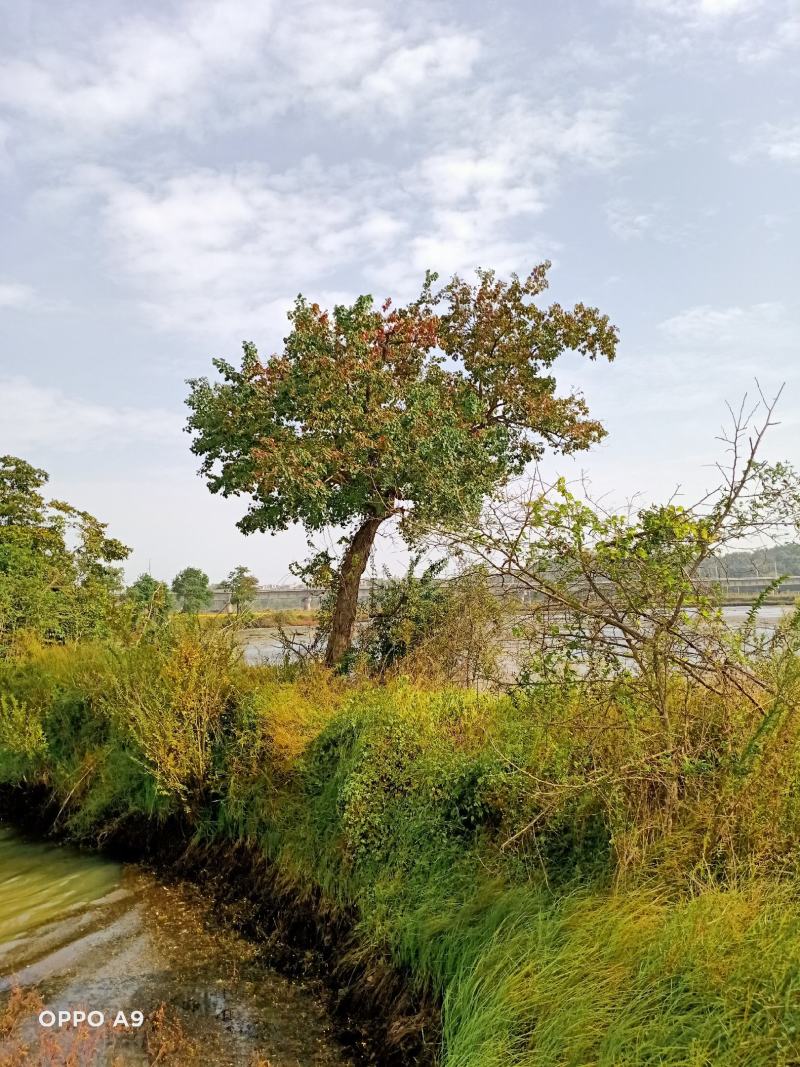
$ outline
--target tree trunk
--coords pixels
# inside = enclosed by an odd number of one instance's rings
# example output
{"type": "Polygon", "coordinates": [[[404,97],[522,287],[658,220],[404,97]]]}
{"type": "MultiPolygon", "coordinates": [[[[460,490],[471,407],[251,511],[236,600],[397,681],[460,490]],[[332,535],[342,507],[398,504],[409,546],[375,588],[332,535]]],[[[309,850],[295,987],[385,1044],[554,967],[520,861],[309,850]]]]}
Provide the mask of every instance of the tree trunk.
{"type": "Polygon", "coordinates": [[[360,581],[367,564],[378,528],[387,516],[367,518],[356,532],[344,554],[339,572],[337,593],[325,657],[326,665],[332,667],[338,664],[349,648],[356,616],[360,581]]]}

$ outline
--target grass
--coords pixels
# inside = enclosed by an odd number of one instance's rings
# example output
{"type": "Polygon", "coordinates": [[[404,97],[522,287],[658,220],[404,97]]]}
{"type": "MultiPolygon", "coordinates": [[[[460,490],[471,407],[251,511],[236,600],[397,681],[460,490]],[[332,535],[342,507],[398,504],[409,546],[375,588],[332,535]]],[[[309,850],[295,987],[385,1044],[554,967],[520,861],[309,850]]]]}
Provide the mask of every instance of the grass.
{"type": "MultiPolygon", "coordinates": [[[[0,781],[50,788],[76,836],[92,837],[146,818],[155,830],[175,813],[190,821],[198,841],[244,843],[274,864],[286,886],[356,916],[358,951],[364,959],[387,959],[442,1002],[442,1064],[450,1067],[586,1067],[591,1064],[759,1067],[800,1063],[800,885],[796,868],[800,731],[792,713],[776,718],[764,743],[749,703],[730,694],[717,696],[675,679],[669,730],[628,679],[592,693],[568,687],[533,688],[512,698],[444,688],[431,691],[401,678],[385,686],[343,680],[318,669],[246,667],[226,629],[187,625],[132,648],[30,649],[0,668],[0,781]]],[[[783,695],[789,710],[797,704],[794,690],[783,695]]]]}
{"type": "MultiPolygon", "coordinates": [[[[274,609],[246,612],[246,623],[249,628],[308,627],[317,627],[319,620],[319,613],[315,610],[297,609],[274,609]]],[[[226,613],[201,612],[199,618],[204,621],[215,620],[226,617],[226,613]]]]}

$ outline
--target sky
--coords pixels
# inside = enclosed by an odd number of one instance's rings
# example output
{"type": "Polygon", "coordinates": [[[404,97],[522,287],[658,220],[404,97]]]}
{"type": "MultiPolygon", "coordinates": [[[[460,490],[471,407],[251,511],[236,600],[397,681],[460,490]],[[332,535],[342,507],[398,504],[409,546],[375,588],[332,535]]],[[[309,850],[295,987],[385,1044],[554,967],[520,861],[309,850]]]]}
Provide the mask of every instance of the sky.
{"type": "MultiPolygon", "coordinates": [[[[327,306],[366,292],[400,301],[415,297],[426,269],[467,275],[477,266],[523,273],[545,258],[552,261],[548,299],[597,305],[620,329],[617,360],[601,366],[567,355],[556,374],[562,392],[578,388],[609,431],[604,443],[574,459],[548,459],[545,470],[588,479],[609,504],[668,498],[679,486],[686,503],[714,482],[727,403],[786,385],[764,456],[800,463],[800,0],[530,0],[385,3],[380,0],[159,0],[155,2],[11,0],[0,9],[0,453],[18,454],[50,472],[50,494],[91,511],[134,550],[126,572],[170,578],[185,565],[202,566],[215,581],[242,562],[264,582],[286,581],[290,562],[308,555],[303,530],[244,538],[235,528],[246,502],[212,496],[199,476],[185,426],[186,378],[212,373],[211,358],[238,359],[242,340],[253,340],[264,355],[281,349],[288,306],[298,291],[327,306]]],[[[393,567],[401,555],[386,536],[379,557],[393,567]]]]}

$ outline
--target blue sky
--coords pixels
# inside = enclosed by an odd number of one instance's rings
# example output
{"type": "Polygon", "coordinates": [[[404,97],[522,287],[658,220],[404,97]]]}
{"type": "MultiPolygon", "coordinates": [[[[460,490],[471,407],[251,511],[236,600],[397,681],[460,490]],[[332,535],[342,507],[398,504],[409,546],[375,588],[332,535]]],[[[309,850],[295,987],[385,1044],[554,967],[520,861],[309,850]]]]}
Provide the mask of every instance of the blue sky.
{"type": "Polygon", "coordinates": [[[288,304],[297,291],[330,303],[365,291],[402,300],[415,294],[427,267],[446,274],[482,266],[521,272],[550,257],[552,298],[598,304],[621,328],[619,359],[609,367],[566,358],[559,377],[564,389],[579,387],[610,433],[603,445],[577,459],[548,464],[571,477],[585,471],[596,491],[621,504],[635,492],[657,500],[683,485],[687,500],[712,482],[725,406],[760,382],[767,393],[787,383],[766,455],[800,463],[800,0],[624,0],[476,3],[297,0],[287,4],[240,0],[140,3],[14,0],[0,12],[0,449],[21,455],[51,471],[51,493],[95,512],[135,551],[128,572],[170,577],[187,562],[204,567],[215,580],[242,561],[264,580],[280,580],[306,547],[302,532],[244,538],[234,528],[244,503],[212,497],[197,477],[184,426],[185,378],[208,373],[212,356],[237,357],[242,339],[253,339],[264,353],[280,347],[288,304]]]}

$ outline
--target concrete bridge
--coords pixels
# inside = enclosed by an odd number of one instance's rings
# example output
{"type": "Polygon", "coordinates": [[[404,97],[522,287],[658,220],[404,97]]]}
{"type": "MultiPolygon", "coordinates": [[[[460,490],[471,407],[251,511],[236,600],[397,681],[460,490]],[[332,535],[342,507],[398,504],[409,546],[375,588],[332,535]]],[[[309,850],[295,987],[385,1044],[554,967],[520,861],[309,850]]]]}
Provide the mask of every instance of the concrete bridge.
{"type": "MultiPolygon", "coordinates": [[[[301,610],[312,611],[318,609],[324,594],[324,589],[306,587],[300,583],[295,585],[261,585],[251,606],[252,611],[278,611],[301,610]]],[[[230,593],[218,587],[212,587],[212,601],[208,610],[212,612],[224,612],[230,609],[230,593]]],[[[361,583],[358,602],[365,603],[369,598],[372,585],[372,579],[361,583]]]]}
{"type": "MultiPolygon", "coordinates": [[[[251,610],[260,611],[318,610],[325,590],[298,585],[264,585],[259,588],[251,610]]],[[[746,577],[705,579],[704,583],[709,587],[719,586],[725,604],[752,604],[775,578],[754,576],[746,577]]],[[[779,589],[769,595],[767,603],[792,603],[800,594],[800,576],[789,576],[779,589]]],[[[212,590],[213,598],[209,610],[213,612],[231,611],[229,593],[215,586],[212,590]]],[[[383,579],[367,579],[360,584],[359,601],[363,603],[368,601],[373,587],[383,585],[383,579]]],[[[535,598],[529,590],[520,590],[520,599],[525,603],[535,598]]],[[[512,578],[508,584],[513,588],[514,582],[512,578]]]]}

